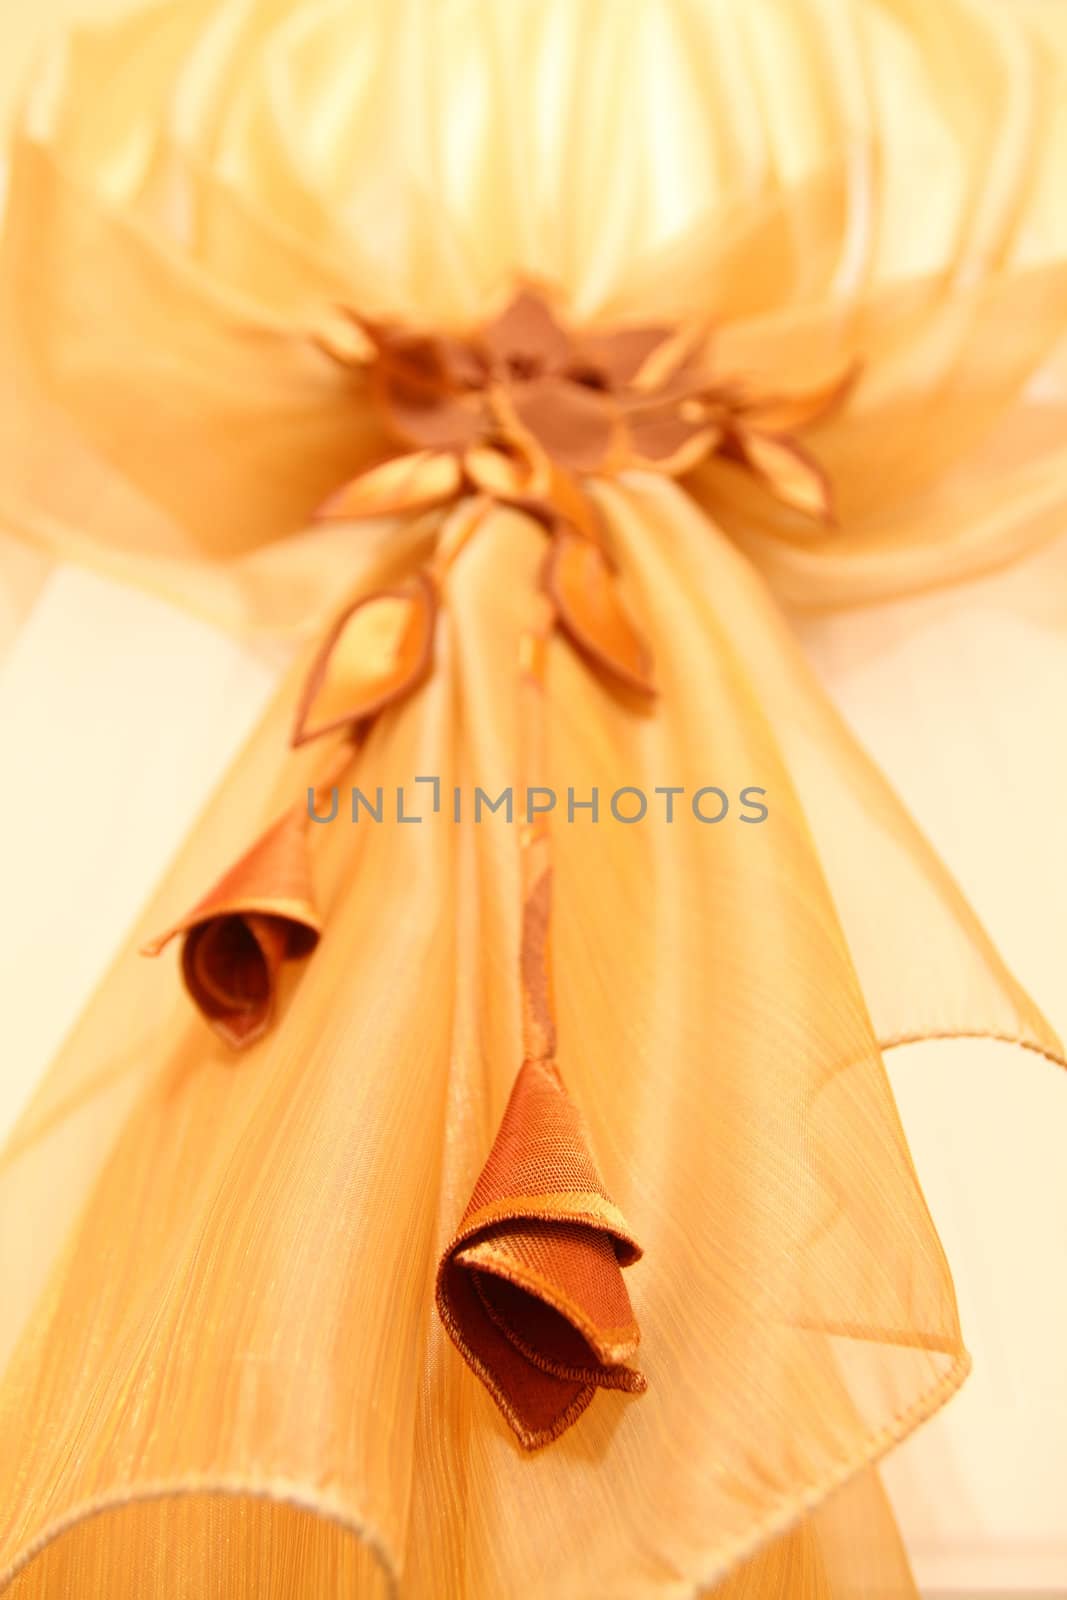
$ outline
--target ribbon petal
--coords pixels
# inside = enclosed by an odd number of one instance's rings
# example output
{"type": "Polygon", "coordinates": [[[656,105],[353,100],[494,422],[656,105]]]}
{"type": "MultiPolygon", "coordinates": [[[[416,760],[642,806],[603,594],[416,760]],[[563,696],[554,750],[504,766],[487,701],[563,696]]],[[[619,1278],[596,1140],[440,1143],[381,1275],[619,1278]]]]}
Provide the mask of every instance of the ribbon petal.
{"type": "Polygon", "coordinates": [[[515,501],[541,494],[546,484],[551,481],[551,466],[538,449],[534,440],[527,443],[525,437],[513,443],[502,437],[499,441],[476,444],[465,452],[463,463],[466,475],[475,488],[500,500],[515,501]]]}
{"type": "Polygon", "coordinates": [[[366,368],[375,357],[376,346],[356,314],[343,305],[327,305],[317,314],[309,330],[310,339],[331,358],[346,368],[366,368]]]}
{"type": "Polygon", "coordinates": [[[524,1448],[533,1450],[559,1436],[590,1403],[598,1387],[643,1392],[646,1379],[631,1364],[641,1336],[620,1270],[638,1259],[641,1251],[621,1214],[609,1198],[589,1152],[577,1110],[567,1094],[554,1062],[527,1061],[519,1072],[498,1134],[459,1228],[441,1260],[437,1284],[437,1305],[444,1325],[468,1363],[485,1384],[524,1448]]]}
{"type": "Polygon", "coordinates": [[[605,470],[618,455],[622,431],[618,410],[611,397],[602,392],[561,377],[547,376],[515,387],[511,393],[514,411],[522,426],[530,432],[549,456],[565,468],[587,474],[605,470]]]}
{"type": "Polygon", "coordinates": [[[306,679],[296,715],[292,743],[295,747],[347,725],[355,725],[411,691],[425,677],[431,666],[437,604],[434,586],[421,572],[404,584],[358,600],[340,615],[327,635],[306,679]]]}
{"type": "Polygon", "coordinates": [[[606,536],[603,516],[594,500],[584,487],[581,478],[546,459],[546,472],[522,492],[506,497],[506,502],[523,511],[553,534],[567,531],[578,534],[601,546],[605,545],[606,536]]]}
{"type": "Polygon", "coordinates": [[[577,477],[559,467],[552,467],[549,491],[545,497],[550,514],[581,535],[599,545],[603,545],[606,537],[603,517],[596,503],[586,491],[577,477]]]}
{"type": "Polygon", "coordinates": [[[651,653],[624,609],[606,556],[597,544],[582,536],[565,531],[554,537],[545,568],[544,584],[562,624],[574,644],[595,663],[627,687],[647,696],[655,694],[651,653]]]}
{"type": "Polygon", "coordinates": [[[487,424],[485,405],[478,396],[471,394],[438,393],[396,379],[384,381],[381,386],[380,403],[385,421],[391,432],[406,443],[436,452],[462,450],[485,432],[487,424]]]}
{"type": "Polygon", "coordinates": [[[629,420],[627,429],[635,467],[647,468],[672,476],[680,476],[694,468],[717,446],[722,436],[722,428],[703,417],[697,420],[686,420],[677,407],[634,414],[629,420]]]}
{"type": "Polygon", "coordinates": [[[269,828],[185,917],[142,947],[142,954],[157,957],[173,938],[183,934],[182,971],[187,992],[216,1033],[234,1050],[250,1046],[268,1030],[272,1019],[280,968],[284,961],[304,958],[315,948],[322,926],[313,898],[306,843],[306,814],[294,807],[269,828]]]}
{"type": "Polygon", "coordinates": [[[567,362],[572,348],[570,336],[561,325],[543,294],[530,286],[523,286],[484,330],[483,342],[490,359],[496,367],[518,373],[544,372],[559,369],[567,362]]]}
{"type": "Polygon", "coordinates": [[[437,337],[438,352],[443,376],[455,389],[480,390],[485,388],[489,379],[489,371],[485,353],[469,338],[444,334],[437,337]]]}
{"type": "Polygon", "coordinates": [[[681,325],[654,345],[630,381],[630,387],[639,392],[656,395],[662,400],[679,399],[702,390],[707,384],[706,364],[710,341],[709,328],[705,322],[695,321],[681,325]]]}
{"type": "Polygon", "coordinates": [[[319,519],[344,520],[385,516],[426,509],[452,499],[459,491],[462,484],[462,471],[457,457],[449,451],[425,449],[386,460],[356,476],[322,503],[317,513],[319,519]]]}
{"type": "Polygon", "coordinates": [[[412,385],[439,392],[445,386],[446,378],[439,341],[434,334],[393,324],[379,324],[375,332],[383,369],[392,376],[412,385]]]}
{"type": "Polygon", "coordinates": [[[667,326],[646,325],[583,334],[577,343],[578,364],[587,364],[610,388],[621,388],[633,382],[651,356],[672,338],[673,329],[667,326]]]}

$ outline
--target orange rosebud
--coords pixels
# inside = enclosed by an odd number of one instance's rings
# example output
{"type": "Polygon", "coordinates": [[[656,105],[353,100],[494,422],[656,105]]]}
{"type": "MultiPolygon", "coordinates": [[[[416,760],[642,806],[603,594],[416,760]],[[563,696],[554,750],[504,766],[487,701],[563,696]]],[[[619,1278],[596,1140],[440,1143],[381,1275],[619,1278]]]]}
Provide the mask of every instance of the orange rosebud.
{"type": "Polygon", "coordinates": [[[493,1397],[526,1450],[549,1443],[575,1421],[601,1387],[643,1393],[647,1381],[631,1363],[641,1336],[620,1269],[638,1260],[641,1251],[622,1216],[607,1195],[588,1150],[578,1112],[565,1090],[554,1062],[527,1061],[520,1070],[495,1141],[463,1219],[440,1264],[436,1290],[439,1313],[453,1341],[493,1397]]]}
{"type": "Polygon", "coordinates": [[[181,963],[186,989],[210,1025],[234,1049],[245,1048],[260,1039],[271,1024],[280,967],[284,961],[304,958],[315,948],[322,926],[313,902],[306,846],[306,813],[294,808],[273,824],[183,919],[142,947],[142,955],[157,956],[173,938],[184,934],[181,963]]]}
{"type": "Polygon", "coordinates": [[[597,544],[577,534],[564,530],[553,539],[545,569],[544,586],[569,637],[587,656],[625,686],[646,695],[655,694],[650,651],[623,608],[607,558],[597,544]]]}
{"type": "Polygon", "coordinates": [[[358,723],[412,690],[430,670],[437,602],[433,583],[421,572],[404,584],[357,601],[337,618],[310,670],[297,710],[292,742],[294,747],[341,727],[358,723]]]}

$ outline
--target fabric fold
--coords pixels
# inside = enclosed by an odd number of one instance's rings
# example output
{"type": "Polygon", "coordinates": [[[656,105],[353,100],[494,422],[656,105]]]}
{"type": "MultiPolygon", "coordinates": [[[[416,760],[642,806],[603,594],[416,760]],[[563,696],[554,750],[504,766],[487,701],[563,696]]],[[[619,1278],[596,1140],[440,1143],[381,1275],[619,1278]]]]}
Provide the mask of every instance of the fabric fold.
{"type": "Polygon", "coordinates": [[[437,1306],[451,1338],[490,1391],[524,1448],[533,1449],[550,1442],[583,1412],[598,1387],[643,1392],[646,1380],[631,1364],[641,1337],[620,1269],[638,1260],[641,1251],[620,1212],[608,1196],[589,1152],[578,1114],[554,1062],[528,1061],[521,1067],[494,1144],[459,1227],[442,1260],[437,1283],[437,1306]]]}

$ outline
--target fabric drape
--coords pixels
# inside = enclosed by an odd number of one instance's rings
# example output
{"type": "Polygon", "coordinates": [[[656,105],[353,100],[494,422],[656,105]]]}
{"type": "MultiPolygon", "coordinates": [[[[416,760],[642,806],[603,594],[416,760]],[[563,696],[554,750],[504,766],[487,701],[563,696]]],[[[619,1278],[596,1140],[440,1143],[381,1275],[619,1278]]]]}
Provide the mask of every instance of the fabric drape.
{"type": "MultiPolygon", "coordinates": [[[[968,1370],[949,1272],[903,1137],[879,1051],[910,1038],[986,1032],[1062,1061],[1061,1044],[1007,970],[949,875],[812,679],[780,608],[846,605],[934,586],[1006,561],[1064,526],[1064,393],[1052,362],[1067,317],[1066,100],[1049,44],[994,5],[881,3],[415,0],[387,5],[181,0],[72,41],[29,97],[15,146],[0,275],[0,512],[25,537],[190,606],[225,627],[291,635],[299,658],[17,1126],[0,1168],[0,1587],[11,1593],[483,1596],[908,1595],[911,1578],[872,1466],[953,1392],[968,1370]],[[309,830],[321,942],[307,963],[279,966],[273,1031],[235,1060],[186,1003],[178,970],[136,956],[318,778],[315,749],[285,750],[307,670],[330,616],[365,593],[405,581],[432,552],[443,515],[313,525],[314,506],[375,455],[375,419],[315,339],[336,301],[422,325],[462,325],[520,274],[555,283],[576,321],[713,317],[720,361],[783,389],[859,360],[856,393],[814,438],[840,506],[837,527],[814,531],[717,461],[681,485],[641,473],[593,481],[628,608],[654,649],[655,706],[626,704],[557,637],[546,658],[546,774],[560,795],[719,787],[732,803],[722,822],[556,818],[554,964],[559,1058],[604,1181],[645,1251],[625,1277],[640,1323],[645,1395],[605,1394],[544,1454],[524,1456],[434,1317],[434,1278],[490,1149],[522,1055],[516,830],[505,821],[347,822],[309,830]],[[766,791],[767,821],[746,827],[732,802],[747,785],[766,791]]],[[[515,664],[544,550],[531,518],[494,508],[447,573],[432,675],[368,731],[352,780],[419,805],[416,775],[495,795],[516,780],[515,664]]]]}

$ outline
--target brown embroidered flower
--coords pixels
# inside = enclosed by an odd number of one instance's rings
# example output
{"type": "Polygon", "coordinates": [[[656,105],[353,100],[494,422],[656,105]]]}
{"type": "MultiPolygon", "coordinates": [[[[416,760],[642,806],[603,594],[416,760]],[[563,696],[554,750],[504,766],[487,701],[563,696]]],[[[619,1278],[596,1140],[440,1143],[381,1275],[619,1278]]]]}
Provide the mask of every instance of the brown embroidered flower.
{"type": "Polygon", "coordinates": [[[322,516],[350,518],[421,509],[475,490],[541,515],[550,525],[561,520],[596,538],[596,517],[581,489],[581,479],[637,468],[679,477],[718,451],[753,471],[783,502],[814,517],[829,517],[832,503],[826,478],[791,436],[840,402],[852,374],[803,395],[766,397],[714,373],[707,330],[654,325],[585,330],[567,328],[542,292],[526,285],[487,325],[463,334],[422,333],[350,315],[320,339],[339,360],[365,369],[394,453],[341,488],[321,509],[322,516]]]}
{"type": "MultiPolygon", "coordinates": [[[[526,285],[484,326],[460,333],[428,333],[338,310],[317,337],[338,361],[363,370],[393,451],[339,489],[319,510],[323,517],[349,519],[418,511],[469,496],[479,504],[504,503],[536,518],[553,538],[543,577],[561,628],[585,659],[618,684],[644,695],[654,694],[651,654],[618,595],[608,541],[588,479],[635,469],[680,477],[717,452],[756,476],[786,505],[818,520],[831,517],[831,493],[825,474],[792,435],[840,403],[852,372],[805,393],[777,396],[715,373],[707,329],[656,324],[585,330],[568,327],[539,289],[526,285]]],[[[308,727],[309,705],[303,704],[296,742],[332,725],[318,717],[315,730],[308,727]]],[[[377,678],[411,688],[418,679],[390,666],[377,678]]]]}
{"type": "Polygon", "coordinates": [[[270,827],[185,917],[141,948],[144,955],[157,956],[175,936],[184,935],[181,962],[186,989],[210,1025],[231,1048],[243,1049],[257,1041],[270,1027],[282,962],[307,957],[317,944],[322,926],[313,902],[306,848],[306,811],[295,807],[270,827]]]}
{"type": "Polygon", "coordinates": [[[625,687],[647,695],[655,693],[650,650],[621,603],[607,559],[598,545],[565,529],[553,539],[545,565],[544,586],[562,628],[586,658],[605,670],[625,687]]]}

